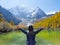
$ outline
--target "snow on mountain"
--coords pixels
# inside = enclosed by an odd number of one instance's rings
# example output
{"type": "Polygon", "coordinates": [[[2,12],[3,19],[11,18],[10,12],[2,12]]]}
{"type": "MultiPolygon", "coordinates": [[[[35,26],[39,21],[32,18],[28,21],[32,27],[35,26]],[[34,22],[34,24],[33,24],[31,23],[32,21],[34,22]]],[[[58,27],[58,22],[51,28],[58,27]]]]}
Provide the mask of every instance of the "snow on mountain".
{"type": "Polygon", "coordinates": [[[29,12],[26,8],[16,7],[15,8],[11,8],[10,11],[12,13],[18,18],[21,20],[22,20],[23,23],[25,19],[26,21],[26,22],[28,25],[33,23],[37,20],[44,18],[46,18],[46,15],[43,10],[42,11],[39,7],[30,12],[30,10],[29,12]]]}
{"type": "Polygon", "coordinates": [[[54,11],[52,12],[48,12],[46,13],[47,15],[52,14],[54,14],[58,11],[54,11]]]}
{"type": "Polygon", "coordinates": [[[60,11],[52,11],[54,12],[49,12],[45,13],[47,14],[47,17],[51,16],[60,11]]]}
{"type": "Polygon", "coordinates": [[[12,8],[11,7],[10,12],[15,15],[17,15],[15,16],[21,19],[22,18],[26,18],[26,16],[28,13],[27,9],[22,7],[18,7],[18,6],[14,8],[12,8]]]}
{"type": "Polygon", "coordinates": [[[31,15],[33,16],[31,17],[35,17],[37,19],[41,19],[41,18],[46,16],[46,15],[43,10],[42,11],[39,7],[34,10],[33,11],[31,15]]]}

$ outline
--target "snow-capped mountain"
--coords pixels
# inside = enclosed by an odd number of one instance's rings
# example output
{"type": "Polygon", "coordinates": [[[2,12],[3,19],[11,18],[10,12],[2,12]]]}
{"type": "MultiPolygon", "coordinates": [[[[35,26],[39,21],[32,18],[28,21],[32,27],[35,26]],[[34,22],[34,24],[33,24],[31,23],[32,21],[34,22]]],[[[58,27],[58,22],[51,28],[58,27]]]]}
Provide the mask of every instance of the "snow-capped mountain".
{"type": "Polygon", "coordinates": [[[17,17],[21,19],[22,18],[26,18],[26,16],[28,13],[27,9],[22,7],[18,7],[17,5],[17,7],[9,9],[9,11],[17,17]]]}
{"type": "Polygon", "coordinates": [[[37,9],[34,9],[31,13],[27,15],[27,20],[31,21],[29,22],[34,22],[43,18],[46,18],[48,16],[43,12],[45,11],[43,11],[39,8],[35,8],[37,9]]]}
{"type": "Polygon", "coordinates": [[[60,11],[54,11],[52,12],[45,13],[47,14],[47,17],[54,15],[56,13],[60,11]]]}
{"type": "Polygon", "coordinates": [[[48,15],[55,14],[56,12],[60,12],[58,11],[53,11],[45,13],[48,15]]]}
{"type": "Polygon", "coordinates": [[[34,10],[33,11],[31,15],[33,16],[31,17],[34,17],[38,19],[39,19],[46,16],[46,15],[43,10],[42,11],[39,7],[34,10]]]}
{"type": "Polygon", "coordinates": [[[16,7],[15,8],[11,8],[10,11],[12,13],[18,18],[23,21],[26,20],[28,25],[29,22],[29,24],[32,23],[33,23],[37,20],[39,20],[43,18],[46,18],[46,14],[43,12],[45,11],[43,11],[39,8],[34,9],[32,12],[28,11],[26,8],[16,7]]]}

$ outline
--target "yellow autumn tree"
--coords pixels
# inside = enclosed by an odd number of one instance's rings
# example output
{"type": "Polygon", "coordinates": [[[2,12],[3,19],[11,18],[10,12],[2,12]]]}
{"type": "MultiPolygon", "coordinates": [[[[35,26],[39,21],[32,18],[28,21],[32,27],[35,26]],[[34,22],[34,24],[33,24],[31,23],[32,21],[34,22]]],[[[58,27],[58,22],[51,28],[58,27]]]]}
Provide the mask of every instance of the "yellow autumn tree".
{"type": "Polygon", "coordinates": [[[41,20],[39,20],[33,24],[34,28],[40,28],[41,26],[45,26],[47,28],[60,28],[60,12],[57,12],[57,13],[53,15],[48,17],[41,20]]]}

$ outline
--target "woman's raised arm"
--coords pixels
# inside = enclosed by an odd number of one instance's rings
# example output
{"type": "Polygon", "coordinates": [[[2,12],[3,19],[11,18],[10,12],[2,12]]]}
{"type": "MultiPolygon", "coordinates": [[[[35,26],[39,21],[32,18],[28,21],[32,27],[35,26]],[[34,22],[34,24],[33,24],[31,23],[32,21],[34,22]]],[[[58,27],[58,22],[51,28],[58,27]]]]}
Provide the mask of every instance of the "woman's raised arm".
{"type": "Polygon", "coordinates": [[[20,28],[17,30],[21,30],[24,34],[28,34],[27,33],[24,29],[20,28]]]}
{"type": "Polygon", "coordinates": [[[41,28],[34,33],[36,34],[43,30],[43,28],[41,28]]]}

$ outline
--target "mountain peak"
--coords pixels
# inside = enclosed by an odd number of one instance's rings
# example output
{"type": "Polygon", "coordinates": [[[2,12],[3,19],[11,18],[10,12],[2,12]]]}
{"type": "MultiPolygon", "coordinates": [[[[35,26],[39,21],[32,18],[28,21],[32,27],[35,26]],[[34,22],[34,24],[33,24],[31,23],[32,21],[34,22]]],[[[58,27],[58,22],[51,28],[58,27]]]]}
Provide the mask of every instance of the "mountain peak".
{"type": "Polygon", "coordinates": [[[42,10],[38,7],[33,10],[34,11],[39,11],[40,9],[40,11],[42,10]]]}
{"type": "Polygon", "coordinates": [[[37,10],[41,10],[38,6],[36,9],[37,10]]]}
{"type": "Polygon", "coordinates": [[[43,10],[41,10],[38,6],[34,11],[33,9],[32,16],[32,17],[36,16],[35,17],[40,19],[42,17],[46,16],[46,15],[43,10]]]}

